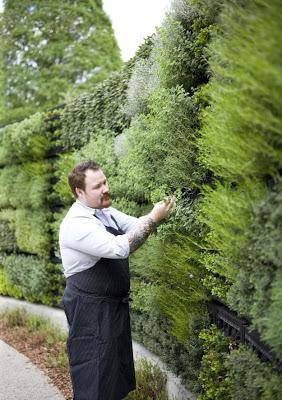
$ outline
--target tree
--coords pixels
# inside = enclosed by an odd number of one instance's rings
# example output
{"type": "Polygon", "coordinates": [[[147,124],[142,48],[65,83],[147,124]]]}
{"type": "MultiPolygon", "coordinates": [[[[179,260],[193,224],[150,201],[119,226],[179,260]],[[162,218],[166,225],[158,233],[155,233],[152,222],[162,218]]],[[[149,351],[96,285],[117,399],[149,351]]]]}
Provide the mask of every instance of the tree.
{"type": "Polygon", "coordinates": [[[119,69],[121,65],[120,52],[109,20],[102,8],[102,0],[63,1],[47,0],[43,2],[39,0],[5,0],[3,13],[0,22],[2,76],[1,89],[4,98],[0,122],[4,123],[11,122],[24,117],[36,111],[49,108],[58,104],[75,95],[92,87],[95,83],[104,79],[110,71],[119,69]]]}

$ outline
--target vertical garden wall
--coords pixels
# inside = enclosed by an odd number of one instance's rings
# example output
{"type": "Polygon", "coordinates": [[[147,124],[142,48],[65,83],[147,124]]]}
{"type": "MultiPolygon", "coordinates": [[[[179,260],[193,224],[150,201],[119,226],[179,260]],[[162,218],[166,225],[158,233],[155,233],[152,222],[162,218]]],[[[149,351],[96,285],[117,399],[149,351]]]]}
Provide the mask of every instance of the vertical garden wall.
{"type": "Polygon", "coordinates": [[[1,253],[1,293],[16,297],[22,297],[31,301],[39,301],[49,305],[58,304],[58,297],[62,292],[62,272],[59,266],[51,263],[51,257],[53,253],[53,241],[51,228],[52,218],[51,178],[53,173],[53,165],[50,153],[53,146],[52,133],[46,120],[46,115],[38,113],[19,123],[13,124],[1,129],[0,176],[1,187],[0,206],[1,243],[0,247],[1,253]]]}
{"type": "Polygon", "coordinates": [[[224,399],[278,400],[282,394],[282,380],[279,364],[282,360],[282,318],[281,175],[282,145],[281,122],[281,52],[280,48],[281,4],[277,1],[176,0],[163,24],[139,49],[134,58],[119,71],[94,86],[93,90],[74,99],[62,109],[35,115],[21,122],[1,129],[0,178],[2,190],[0,197],[1,251],[1,293],[49,304],[59,304],[63,283],[61,268],[55,261],[59,256],[57,241],[58,226],[73,199],[67,186],[67,174],[78,161],[91,158],[101,163],[108,178],[116,207],[137,217],[149,211],[153,204],[166,196],[175,195],[178,205],[170,220],[158,227],[158,234],[149,238],[148,242],[131,257],[132,297],[132,325],[134,337],[163,358],[201,400],[224,399]],[[213,299],[220,301],[249,321],[251,329],[255,329],[274,354],[272,363],[262,362],[252,348],[224,336],[210,321],[207,305],[213,299]]]}

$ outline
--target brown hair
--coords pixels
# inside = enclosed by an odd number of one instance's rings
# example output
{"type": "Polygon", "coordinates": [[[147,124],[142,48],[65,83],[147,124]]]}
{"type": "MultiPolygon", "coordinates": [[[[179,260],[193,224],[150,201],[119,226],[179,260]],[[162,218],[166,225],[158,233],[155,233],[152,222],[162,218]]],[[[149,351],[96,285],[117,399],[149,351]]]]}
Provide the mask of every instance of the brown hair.
{"type": "Polygon", "coordinates": [[[90,160],[79,163],[69,174],[68,177],[68,182],[74,196],[77,197],[76,188],[81,188],[79,189],[85,190],[85,181],[86,171],[88,170],[92,170],[96,171],[100,169],[101,168],[99,164],[94,161],[90,160]]]}

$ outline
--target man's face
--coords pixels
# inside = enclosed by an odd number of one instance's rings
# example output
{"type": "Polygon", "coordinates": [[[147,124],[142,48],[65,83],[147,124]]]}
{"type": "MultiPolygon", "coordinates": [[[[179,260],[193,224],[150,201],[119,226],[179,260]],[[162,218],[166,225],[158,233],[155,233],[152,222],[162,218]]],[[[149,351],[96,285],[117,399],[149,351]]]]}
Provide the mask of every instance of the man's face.
{"type": "Polygon", "coordinates": [[[89,207],[94,208],[100,209],[109,207],[112,203],[111,195],[109,191],[107,180],[101,169],[95,171],[93,170],[87,170],[85,174],[85,190],[80,189],[76,187],[76,191],[78,198],[81,202],[89,207]]]}

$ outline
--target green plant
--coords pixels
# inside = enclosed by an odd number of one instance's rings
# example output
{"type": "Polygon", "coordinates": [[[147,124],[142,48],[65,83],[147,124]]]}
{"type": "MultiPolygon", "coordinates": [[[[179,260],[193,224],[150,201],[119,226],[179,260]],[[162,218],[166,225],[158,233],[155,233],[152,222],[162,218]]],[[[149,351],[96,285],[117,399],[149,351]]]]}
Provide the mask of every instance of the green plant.
{"type": "Polygon", "coordinates": [[[1,19],[0,33],[2,46],[1,57],[3,107],[1,120],[7,122],[29,115],[38,110],[47,110],[63,101],[92,88],[96,83],[101,81],[111,72],[121,67],[120,52],[108,17],[104,11],[100,0],[93,0],[89,2],[77,2],[61,1],[59,8],[56,1],[41,2],[36,0],[30,9],[29,0],[6,0],[1,19]],[[18,38],[24,41],[24,45],[18,48],[18,38]],[[23,26],[22,18],[27,22],[23,26]]]}
{"type": "Polygon", "coordinates": [[[46,156],[51,146],[51,133],[46,131],[43,124],[44,120],[44,115],[41,113],[37,113],[20,122],[9,125],[1,130],[0,140],[1,144],[0,159],[0,164],[1,166],[40,160],[46,156]]]}
{"type": "Polygon", "coordinates": [[[280,39],[280,19],[281,3],[277,0],[270,3],[262,0],[244,2],[231,1],[225,4],[218,29],[218,34],[210,45],[210,59],[212,78],[206,89],[211,104],[203,113],[202,139],[200,141],[200,151],[202,162],[216,174],[231,181],[236,181],[247,178],[263,177],[268,174],[275,176],[281,162],[281,130],[282,116],[280,102],[282,84],[281,77],[281,58],[278,50],[280,39]]]}
{"type": "Polygon", "coordinates": [[[28,316],[26,310],[23,308],[19,308],[17,309],[7,310],[1,313],[1,317],[4,321],[7,326],[10,327],[16,327],[21,326],[19,327],[25,326],[28,316]]]}
{"type": "MultiPolygon", "coordinates": [[[[182,235],[174,234],[174,238],[170,237],[170,241],[165,242],[157,237],[151,237],[148,244],[139,249],[134,255],[131,260],[131,268],[132,274],[140,279],[139,290],[144,288],[141,283],[143,279],[147,283],[146,290],[150,293],[147,297],[155,300],[152,304],[156,304],[164,314],[168,316],[172,323],[171,333],[181,341],[185,341],[185,338],[190,334],[191,324],[194,315],[199,313],[204,314],[206,310],[204,302],[207,298],[207,294],[202,286],[201,281],[204,274],[204,270],[197,262],[197,250],[189,238],[182,235]]],[[[142,301],[142,296],[137,291],[137,297],[142,301]]]]}
{"type": "Polygon", "coordinates": [[[112,131],[116,134],[120,133],[128,124],[128,119],[122,109],[126,96],[127,83],[129,78],[129,73],[128,69],[124,68],[118,72],[114,73],[107,79],[96,85],[91,93],[81,95],[66,105],[62,114],[62,128],[61,139],[63,144],[66,149],[70,150],[78,149],[87,144],[91,138],[96,136],[102,130],[112,131]]]}
{"type": "MultiPolygon", "coordinates": [[[[151,209],[151,206],[147,204],[139,204],[133,200],[129,200],[125,197],[117,197],[115,196],[115,192],[113,190],[113,207],[114,207],[127,214],[138,217],[148,214],[151,209]]],[[[111,190],[112,185],[114,189],[114,182],[111,186],[112,181],[113,180],[109,179],[110,183],[110,190],[111,190]]]]}
{"type": "Polygon", "coordinates": [[[272,346],[280,359],[282,359],[281,327],[278,321],[281,321],[281,292],[281,286],[282,248],[281,244],[282,224],[282,209],[281,205],[282,195],[282,184],[280,182],[269,191],[262,202],[254,209],[254,218],[252,223],[245,232],[248,241],[242,250],[238,262],[239,271],[235,281],[228,294],[228,300],[232,308],[251,318],[253,327],[257,329],[265,340],[272,346]]]}
{"type": "Polygon", "coordinates": [[[9,221],[5,220],[6,219],[1,219],[1,212],[0,215],[0,252],[5,252],[9,253],[15,251],[17,247],[16,244],[15,234],[13,230],[10,225],[9,221]]]}
{"type": "Polygon", "coordinates": [[[104,172],[107,177],[112,178],[116,175],[117,159],[115,152],[115,144],[113,134],[114,133],[110,131],[102,130],[94,137],[83,147],[77,152],[78,159],[81,161],[91,159],[96,161],[100,165],[104,172]]]}
{"type": "Polygon", "coordinates": [[[54,363],[58,368],[63,369],[68,368],[69,364],[67,352],[66,352],[65,348],[62,348],[59,352],[55,360],[53,360],[54,363]]]}
{"type": "Polygon", "coordinates": [[[141,201],[150,198],[151,192],[160,186],[165,185],[172,191],[178,188],[189,189],[201,178],[201,172],[196,162],[195,131],[197,127],[197,107],[181,87],[177,87],[169,90],[161,88],[151,95],[148,106],[150,111],[146,116],[142,115],[132,121],[130,128],[125,132],[126,140],[125,144],[127,151],[119,158],[118,171],[114,190],[120,197],[126,194],[130,200],[141,201]]]}
{"type": "Polygon", "coordinates": [[[104,130],[111,131],[114,136],[121,133],[129,125],[130,119],[125,113],[124,106],[126,102],[128,83],[134,67],[136,63],[149,57],[152,47],[152,38],[148,37],[140,47],[133,58],[126,63],[124,67],[117,72],[113,73],[106,79],[102,82],[95,85],[91,92],[79,96],[67,104],[62,114],[62,124],[61,141],[64,147],[70,151],[80,148],[88,143],[90,139],[104,130]]]}
{"type": "Polygon", "coordinates": [[[44,319],[40,316],[35,314],[30,314],[32,315],[29,315],[26,322],[26,326],[29,332],[43,331],[47,331],[48,321],[44,319]]]}
{"type": "Polygon", "coordinates": [[[33,333],[35,332],[40,335],[44,336],[44,339],[48,345],[53,345],[57,342],[61,341],[66,340],[67,334],[63,332],[52,324],[49,320],[45,318],[40,315],[34,314],[29,314],[26,319],[25,325],[29,333],[33,333]]]}
{"type": "Polygon", "coordinates": [[[126,398],[128,400],[148,400],[152,399],[157,400],[168,400],[168,395],[166,389],[166,375],[161,370],[159,366],[150,362],[145,359],[139,359],[136,364],[136,391],[131,392],[126,398]]]}
{"type": "Polygon", "coordinates": [[[24,209],[18,209],[14,210],[8,209],[1,210],[2,217],[8,220],[11,228],[14,232],[17,248],[23,252],[34,254],[44,257],[49,256],[50,246],[50,238],[48,222],[51,216],[50,211],[39,211],[24,209]]]}
{"type": "Polygon", "coordinates": [[[62,264],[55,264],[48,262],[45,270],[47,277],[45,290],[41,298],[42,303],[51,306],[62,306],[61,300],[63,295],[63,293],[65,286],[65,278],[63,274],[63,268],[62,264]]]}
{"type": "Polygon", "coordinates": [[[276,273],[271,286],[271,298],[267,316],[265,317],[261,317],[257,320],[257,324],[259,327],[263,326],[263,329],[261,329],[263,339],[269,343],[270,343],[276,354],[278,358],[282,359],[282,355],[281,330],[281,315],[282,311],[281,307],[282,301],[282,271],[278,270],[276,273]]]}
{"type": "Polygon", "coordinates": [[[55,164],[55,170],[54,174],[57,179],[57,181],[53,187],[54,191],[52,197],[55,202],[57,197],[65,206],[72,204],[74,197],[69,187],[68,182],[68,175],[73,168],[75,167],[78,162],[78,158],[76,153],[72,152],[73,153],[69,153],[61,154],[55,164]]]}
{"type": "Polygon", "coordinates": [[[41,298],[42,294],[46,289],[46,285],[47,275],[45,271],[45,262],[33,256],[22,256],[11,255],[2,258],[2,263],[10,283],[19,288],[23,293],[26,299],[35,301],[41,298]]]}
{"type": "Polygon", "coordinates": [[[226,379],[227,369],[225,365],[225,361],[230,347],[231,341],[227,338],[213,325],[209,329],[201,332],[199,336],[203,341],[204,354],[201,363],[201,369],[199,375],[199,381],[201,385],[203,393],[199,396],[199,400],[224,400],[231,399],[230,386],[229,382],[226,379]]]}
{"type": "Polygon", "coordinates": [[[0,196],[0,206],[5,207],[38,209],[43,207],[46,208],[46,201],[50,190],[51,164],[47,161],[41,161],[39,162],[28,162],[20,166],[16,165],[5,167],[0,170],[0,183],[2,188],[2,192],[0,196]]]}
{"type": "Polygon", "coordinates": [[[0,206],[1,208],[6,207],[10,207],[11,205],[10,200],[10,196],[13,190],[13,183],[16,179],[17,167],[15,166],[12,167],[6,167],[0,170],[0,183],[2,188],[0,195],[0,206]]]}
{"type": "Polygon", "coordinates": [[[131,77],[128,84],[127,95],[127,100],[124,106],[124,110],[127,115],[132,118],[142,113],[146,114],[148,111],[148,100],[151,94],[158,88],[159,84],[159,80],[154,48],[153,49],[150,56],[148,59],[143,59],[137,60],[132,70],[131,77]]]}
{"type": "MultiPolygon", "coordinates": [[[[229,286],[236,280],[238,273],[244,275],[244,271],[240,271],[242,250],[248,243],[247,231],[254,218],[254,210],[267,193],[267,181],[279,178],[281,166],[281,130],[282,116],[279,101],[281,94],[281,67],[280,58],[276,50],[279,45],[280,20],[278,16],[282,8],[278,1],[270,3],[259,0],[255,1],[240,2],[232,1],[224,4],[217,29],[209,48],[210,66],[212,78],[202,93],[209,104],[202,112],[198,159],[210,172],[211,179],[208,187],[202,189],[203,196],[201,210],[198,218],[208,229],[205,238],[208,251],[203,258],[203,262],[211,273],[211,278],[205,281],[212,292],[221,295],[223,290],[217,291],[217,284],[226,280],[229,286]]],[[[246,273],[244,290],[246,295],[250,287],[246,273]]],[[[241,300],[234,295],[234,303],[241,300]]],[[[226,300],[225,294],[221,299],[226,300]]]]}
{"type": "Polygon", "coordinates": [[[205,84],[208,80],[208,65],[206,51],[206,47],[209,42],[211,34],[213,31],[222,2],[222,0],[199,0],[195,1],[175,0],[172,4],[170,12],[161,27],[157,29],[158,37],[156,45],[156,57],[159,67],[158,72],[162,86],[170,88],[179,85],[183,87],[188,93],[192,93],[196,91],[200,85],[205,84]]]}
{"type": "Polygon", "coordinates": [[[59,245],[59,228],[62,221],[68,211],[68,208],[63,208],[58,212],[54,212],[52,216],[53,216],[53,222],[50,223],[50,227],[52,232],[52,241],[51,239],[53,253],[56,257],[60,258],[59,245]]]}
{"type": "Polygon", "coordinates": [[[131,317],[133,337],[138,342],[143,343],[145,347],[154,353],[160,356],[161,360],[167,364],[168,368],[181,378],[183,383],[196,394],[200,389],[198,377],[203,350],[202,349],[202,340],[198,338],[199,331],[206,327],[208,322],[206,316],[202,315],[195,316],[191,322],[191,334],[182,342],[178,341],[174,336],[170,334],[171,328],[171,321],[154,305],[146,311],[131,311],[131,317]]]}
{"type": "Polygon", "coordinates": [[[14,286],[19,289],[25,299],[35,302],[41,302],[50,305],[59,305],[62,294],[64,277],[63,277],[61,265],[56,266],[49,263],[45,259],[40,259],[34,256],[16,255],[10,255],[8,256],[3,256],[1,261],[9,284],[14,286]]]}
{"type": "Polygon", "coordinates": [[[67,369],[68,365],[66,347],[67,334],[52,324],[48,319],[36,314],[28,314],[25,308],[17,308],[11,310],[7,309],[0,315],[7,327],[13,328],[14,327],[18,327],[22,328],[21,332],[25,333],[25,337],[33,338],[33,341],[43,346],[42,351],[46,352],[49,367],[67,369]]]}
{"type": "Polygon", "coordinates": [[[253,218],[253,210],[258,200],[263,197],[266,190],[266,186],[256,181],[246,181],[240,185],[225,184],[217,183],[212,186],[207,186],[202,189],[203,196],[199,205],[200,213],[196,216],[200,223],[209,228],[203,240],[208,251],[202,255],[202,261],[208,270],[225,278],[228,283],[233,283],[237,273],[236,262],[239,256],[240,250],[247,242],[246,231],[253,218]]]}
{"type": "Polygon", "coordinates": [[[230,352],[225,361],[225,367],[227,371],[226,382],[228,382],[230,397],[231,400],[243,400],[247,399],[254,400],[280,400],[282,393],[282,376],[274,370],[272,366],[260,361],[256,354],[248,347],[242,345],[237,349],[230,352]]]}
{"type": "Polygon", "coordinates": [[[15,286],[10,283],[4,268],[1,264],[0,269],[0,294],[4,296],[8,296],[21,299],[21,298],[25,297],[24,296],[22,292],[19,288],[15,286]]]}

